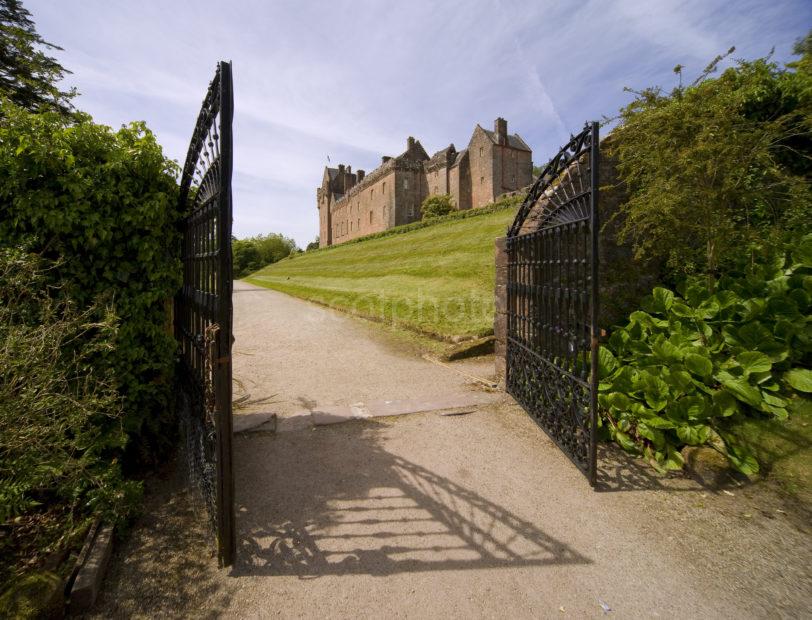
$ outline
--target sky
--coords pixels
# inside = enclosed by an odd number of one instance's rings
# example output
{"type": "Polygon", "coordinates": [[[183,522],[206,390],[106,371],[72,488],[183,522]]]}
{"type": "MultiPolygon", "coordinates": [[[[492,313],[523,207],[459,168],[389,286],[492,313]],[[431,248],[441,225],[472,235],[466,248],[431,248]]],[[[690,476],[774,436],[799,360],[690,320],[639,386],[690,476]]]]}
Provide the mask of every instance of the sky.
{"type": "Polygon", "coordinates": [[[23,0],[44,39],[65,48],[54,55],[71,73],[64,82],[82,93],[74,103],[97,121],[115,128],[134,120],[145,120],[170,158],[183,162],[202,99],[218,60],[232,60],[235,92],[233,201],[235,234],[238,238],[273,232],[294,238],[302,248],[318,234],[316,190],[329,159],[371,172],[383,156],[403,153],[408,135],[416,137],[430,154],[453,143],[459,150],[466,146],[476,123],[491,130],[498,115],[508,119],[510,133],[519,133],[532,148],[534,163],[543,164],[587,121],[613,116],[631,97],[622,89],[675,85],[674,66],[682,63],[686,80],[698,75],[712,58],[735,44],[734,58],[754,59],[775,49],[774,58],[781,63],[790,59],[793,42],[812,28],[812,3],[807,0],[733,1],[586,0],[582,1],[440,0],[376,1],[242,0],[23,0]]]}

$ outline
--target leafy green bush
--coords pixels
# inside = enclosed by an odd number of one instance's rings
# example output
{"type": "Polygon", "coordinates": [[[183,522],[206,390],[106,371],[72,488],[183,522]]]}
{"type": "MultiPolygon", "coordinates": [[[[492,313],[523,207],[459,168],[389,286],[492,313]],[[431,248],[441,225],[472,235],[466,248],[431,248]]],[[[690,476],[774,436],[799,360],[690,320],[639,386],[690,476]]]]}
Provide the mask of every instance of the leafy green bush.
{"type": "Polygon", "coordinates": [[[151,461],[160,446],[169,447],[174,427],[172,388],[176,346],[171,330],[170,301],[179,286],[180,278],[176,165],[164,156],[152,133],[140,122],[114,131],[81,114],[75,122],[53,113],[32,114],[4,100],[0,105],[0,245],[13,246],[26,239],[32,250],[57,264],[47,275],[50,282],[60,283],[59,293],[72,301],[80,312],[89,307],[103,294],[121,321],[109,348],[99,352],[93,371],[104,376],[111,369],[124,406],[123,428],[134,440],[128,444],[129,456],[151,461]]]}
{"type": "Polygon", "coordinates": [[[58,293],[52,272],[61,266],[47,266],[39,258],[16,249],[0,249],[0,436],[0,523],[5,533],[0,539],[0,583],[23,567],[35,565],[46,554],[69,544],[72,534],[82,527],[91,515],[101,515],[110,523],[116,523],[131,510],[141,491],[138,483],[123,480],[117,457],[126,441],[122,403],[115,386],[117,380],[112,368],[97,365],[97,361],[113,351],[118,324],[109,308],[93,304],[81,308],[58,293]]]}
{"type": "Polygon", "coordinates": [[[709,291],[703,279],[689,278],[676,294],[664,288],[656,288],[640,310],[631,314],[627,326],[615,330],[600,352],[600,403],[604,432],[627,451],[645,456],[657,469],[680,469],[683,464],[679,449],[685,445],[709,445],[726,455],[734,467],[746,474],[758,472],[758,463],[728,430],[738,417],[750,415],[786,418],[790,409],[799,408],[812,390],[812,323],[812,235],[807,235],[788,251],[720,279],[715,292],[709,291]]]}
{"type": "Polygon", "coordinates": [[[681,84],[669,93],[654,87],[636,93],[636,99],[621,111],[619,124],[612,132],[611,150],[630,198],[622,205],[621,241],[628,239],[634,243],[638,258],[663,260],[676,280],[690,274],[705,274],[712,280],[736,263],[739,257],[765,241],[782,244],[788,231],[802,231],[807,224],[812,202],[809,176],[812,171],[812,76],[808,60],[781,67],[767,58],[739,62],[715,78],[707,77],[715,70],[721,55],[690,85],[682,87],[682,66],[676,68],[681,84]]]}
{"type": "Polygon", "coordinates": [[[428,220],[433,219],[447,215],[455,210],[452,196],[448,194],[441,194],[427,197],[422,203],[421,208],[422,220],[428,220]]]}

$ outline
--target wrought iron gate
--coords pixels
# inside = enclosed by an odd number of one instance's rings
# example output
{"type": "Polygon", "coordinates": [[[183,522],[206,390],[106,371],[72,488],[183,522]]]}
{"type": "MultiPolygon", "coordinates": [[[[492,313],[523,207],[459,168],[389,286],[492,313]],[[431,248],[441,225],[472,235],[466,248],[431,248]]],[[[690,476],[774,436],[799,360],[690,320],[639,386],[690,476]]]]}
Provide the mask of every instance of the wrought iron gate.
{"type": "Polygon", "coordinates": [[[190,144],[181,179],[180,204],[185,214],[181,229],[183,283],[175,302],[175,331],[179,344],[184,389],[181,416],[192,477],[200,485],[216,533],[219,563],[223,566],[233,564],[235,549],[232,456],[232,376],[231,355],[232,333],[232,268],[231,245],[232,213],[231,195],[233,94],[231,63],[220,62],[202,105],[190,144]]]}
{"type": "Polygon", "coordinates": [[[598,255],[598,207],[599,132],[597,123],[590,123],[548,163],[530,190],[507,234],[506,247],[508,256],[507,299],[506,388],[594,484],[596,479],[598,255]]]}

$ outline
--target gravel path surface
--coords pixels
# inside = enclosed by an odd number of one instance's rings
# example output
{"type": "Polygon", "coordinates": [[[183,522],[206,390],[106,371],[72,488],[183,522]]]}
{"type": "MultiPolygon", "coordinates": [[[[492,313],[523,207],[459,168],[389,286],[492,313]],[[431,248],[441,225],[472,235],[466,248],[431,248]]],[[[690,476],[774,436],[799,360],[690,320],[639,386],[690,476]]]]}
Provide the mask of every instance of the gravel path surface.
{"type": "MultiPolygon", "coordinates": [[[[660,478],[606,447],[599,472],[600,489],[594,492],[573,465],[509,397],[503,396],[465,415],[445,416],[438,412],[362,420],[289,432],[240,434],[234,439],[239,560],[230,570],[219,570],[205,541],[206,515],[176,477],[150,485],[145,517],[118,548],[95,617],[498,618],[741,618],[808,617],[812,590],[809,562],[812,552],[808,523],[767,489],[755,486],[708,491],[686,477],[660,478]]],[[[275,293],[241,286],[235,294],[237,350],[254,353],[234,362],[238,373],[254,382],[254,394],[278,394],[274,405],[280,413],[385,396],[404,399],[452,393],[467,396],[475,387],[453,371],[397,351],[361,322],[275,293]]]]}
{"type": "MultiPolygon", "coordinates": [[[[481,391],[475,382],[463,375],[400,350],[391,344],[391,338],[377,326],[336,311],[300,300],[281,293],[239,281],[234,284],[234,399],[247,398],[247,402],[239,406],[235,413],[273,412],[282,416],[323,407],[346,406],[369,402],[447,399],[455,395],[468,396],[471,391],[481,391]]],[[[454,366],[476,376],[493,374],[493,363],[468,362],[454,366]]]]}

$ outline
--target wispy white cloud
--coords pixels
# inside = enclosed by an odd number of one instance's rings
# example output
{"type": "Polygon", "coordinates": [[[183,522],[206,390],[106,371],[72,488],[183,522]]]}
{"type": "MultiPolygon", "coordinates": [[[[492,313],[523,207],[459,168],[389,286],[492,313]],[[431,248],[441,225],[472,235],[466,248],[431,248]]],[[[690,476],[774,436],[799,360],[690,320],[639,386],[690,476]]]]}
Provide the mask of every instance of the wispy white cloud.
{"type": "Polygon", "coordinates": [[[378,164],[381,155],[401,153],[407,135],[414,135],[431,151],[453,142],[460,148],[466,144],[475,122],[487,126],[500,114],[532,145],[536,161],[544,161],[568,135],[586,120],[613,113],[626,99],[622,86],[641,87],[673,78],[670,69],[679,62],[696,73],[715,55],[734,43],[745,58],[761,55],[777,44],[777,58],[786,58],[793,40],[812,23],[812,5],[802,0],[724,2],[720,0],[587,0],[577,3],[513,0],[380,2],[373,0],[321,2],[298,0],[245,0],[224,5],[213,0],[139,0],[85,0],[76,3],[26,0],[42,35],[65,48],[59,59],[75,73],[66,80],[83,92],[78,105],[112,127],[131,120],[146,120],[171,157],[182,160],[199,105],[217,59],[232,59],[235,78],[235,232],[240,236],[273,231],[292,236],[303,245],[318,233],[314,193],[327,157],[369,170],[378,164]]]}

